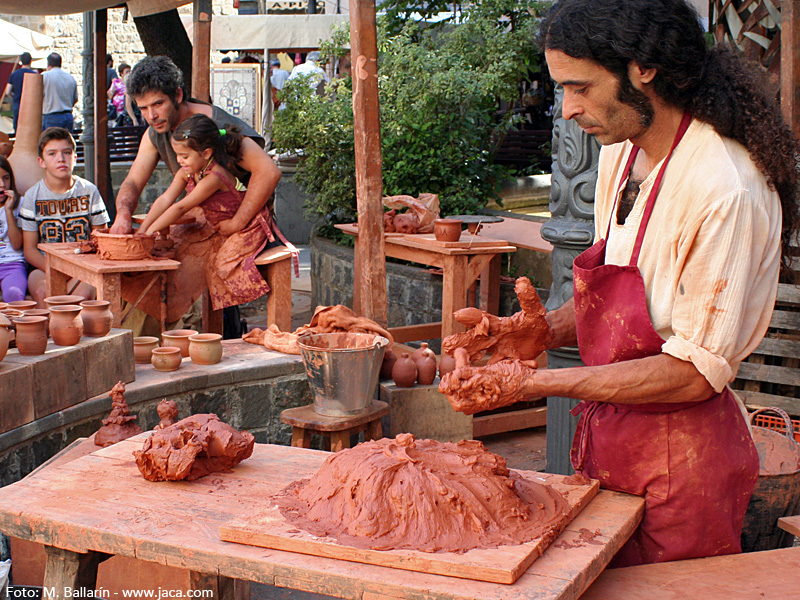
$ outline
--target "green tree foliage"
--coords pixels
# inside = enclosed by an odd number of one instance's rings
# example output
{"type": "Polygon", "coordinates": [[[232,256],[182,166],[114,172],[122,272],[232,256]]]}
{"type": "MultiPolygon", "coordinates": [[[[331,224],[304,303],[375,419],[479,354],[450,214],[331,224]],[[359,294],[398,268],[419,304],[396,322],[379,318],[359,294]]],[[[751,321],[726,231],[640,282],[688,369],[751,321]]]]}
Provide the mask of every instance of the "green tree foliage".
{"type": "MultiPolygon", "coordinates": [[[[511,113],[497,117],[498,99],[513,102],[517,96],[517,83],[522,76],[539,69],[534,41],[536,2],[529,5],[512,0],[483,0],[462,13],[459,23],[428,27],[422,22],[405,22],[396,34],[397,20],[382,16],[378,22],[379,80],[383,181],[385,195],[439,193],[442,215],[473,213],[497,196],[500,182],[509,174],[506,168],[492,163],[496,140],[513,123],[511,113]]],[[[356,213],[351,79],[335,80],[321,96],[300,80],[289,81],[281,96],[288,107],[277,114],[273,128],[274,143],[280,152],[302,149],[303,160],[296,181],[313,197],[309,212],[326,217],[327,223],[353,221],[356,213]]],[[[327,56],[343,56],[347,32],[340,32],[323,51],[327,56]]]]}

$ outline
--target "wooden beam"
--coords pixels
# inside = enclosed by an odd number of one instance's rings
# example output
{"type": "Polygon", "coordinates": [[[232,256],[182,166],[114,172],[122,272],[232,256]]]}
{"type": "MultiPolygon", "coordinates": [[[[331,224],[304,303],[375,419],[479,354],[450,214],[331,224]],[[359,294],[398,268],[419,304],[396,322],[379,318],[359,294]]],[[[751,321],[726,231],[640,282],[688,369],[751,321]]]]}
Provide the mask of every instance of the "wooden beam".
{"type": "Polygon", "coordinates": [[[212,0],[194,0],[193,9],[193,25],[192,74],[191,91],[194,98],[207,102],[211,100],[210,93],[210,64],[212,5],[212,0]]]}
{"type": "Polygon", "coordinates": [[[791,128],[795,135],[800,136],[800,0],[783,0],[781,4],[782,23],[781,28],[781,101],[784,118],[791,128]]]}
{"type": "Polygon", "coordinates": [[[387,302],[385,252],[383,232],[382,173],[377,65],[376,21],[374,0],[352,0],[350,9],[351,51],[353,57],[353,96],[356,184],[359,238],[355,259],[359,276],[354,283],[354,310],[359,314],[374,320],[383,326],[387,325],[387,302]]]}
{"type": "MultiPolygon", "coordinates": [[[[94,119],[95,123],[94,134],[94,153],[93,160],[95,168],[95,175],[94,182],[107,205],[114,206],[114,200],[110,184],[110,171],[108,145],[108,104],[107,91],[110,84],[107,80],[107,65],[106,61],[107,47],[107,9],[95,10],[94,23],[94,119]]],[[[84,157],[85,162],[91,157],[84,157]]]]}

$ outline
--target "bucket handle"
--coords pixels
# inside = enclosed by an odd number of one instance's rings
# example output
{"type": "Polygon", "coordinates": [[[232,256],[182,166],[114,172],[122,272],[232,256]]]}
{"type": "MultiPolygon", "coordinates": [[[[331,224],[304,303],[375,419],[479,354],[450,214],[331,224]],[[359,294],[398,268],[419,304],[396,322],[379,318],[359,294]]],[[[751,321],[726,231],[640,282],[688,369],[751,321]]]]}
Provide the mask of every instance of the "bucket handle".
{"type": "Polygon", "coordinates": [[[751,426],[755,416],[767,412],[774,412],[784,419],[785,426],[785,434],[792,442],[797,443],[797,442],[794,438],[792,421],[788,414],[783,409],[776,407],[767,407],[756,410],[748,415],[751,426]]]}

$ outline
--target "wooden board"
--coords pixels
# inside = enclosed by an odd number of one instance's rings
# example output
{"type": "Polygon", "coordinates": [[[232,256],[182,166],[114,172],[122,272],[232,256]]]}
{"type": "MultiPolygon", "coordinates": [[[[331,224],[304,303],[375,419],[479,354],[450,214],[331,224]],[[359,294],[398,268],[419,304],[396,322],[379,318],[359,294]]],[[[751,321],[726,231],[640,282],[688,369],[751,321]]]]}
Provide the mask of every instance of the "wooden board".
{"type": "Polygon", "coordinates": [[[406,234],[405,237],[409,238],[417,242],[444,248],[469,248],[500,247],[507,246],[508,242],[504,240],[489,238],[479,235],[474,235],[466,231],[462,231],[459,241],[452,242],[437,240],[434,234],[418,234],[410,235],[406,234]]]}
{"type": "MultiPolygon", "coordinates": [[[[333,226],[347,234],[352,235],[358,235],[358,223],[354,223],[350,224],[337,224],[333,226]]],[[[409,234],[393,232],[384,232],[384,237],[402,237],[409,234]]]]}
{"type": "Polygon", "coordinates": [[[37,246],[43,253],[51,255],[54,262],[53,267],[71,276],[80,277],[84,273],[75,273],[65,269],[64,263],[71,265],[75,268],[86,272],[103,274],[108,273],[125,273],[149,271],[160,271],[175,270],[182,264],[178,261],[166,258],[158,258],[135,260],[104,260],[97,254],[75,254],[75,250],[81,245],[76,242],[67,242],[65,243],[41,243],[37,246]]]}
{"type": "Polygon", "coordinates": [[[551,535],[540,537],[521,545],[510,545],[487,549],[475,549],[462,554],[446,552],[432,553],[410,550],[381,551],[342,545],[332,538],[320,538],[301,530],[285,519],[278,508],[274,506],[254,517],[238,518],[220,527],[220,538],[225,541],[388,567],[489,582],[509,584],[514,583],[578,514],[599,491],[599,481],[593,481],[587,485],[569,485],[565,476],[527,471],[517,471],[525,478],[535,482],[548,484],[564,495],[570,506],[569,512],[551,535]]]}

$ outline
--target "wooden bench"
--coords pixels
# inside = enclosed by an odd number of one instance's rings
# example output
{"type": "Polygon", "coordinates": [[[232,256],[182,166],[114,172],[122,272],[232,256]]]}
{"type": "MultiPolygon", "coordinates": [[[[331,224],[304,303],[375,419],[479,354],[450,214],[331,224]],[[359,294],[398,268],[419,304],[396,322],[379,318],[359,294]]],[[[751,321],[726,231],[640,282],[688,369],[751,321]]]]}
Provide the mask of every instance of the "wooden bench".
{"type": "Polygon", "coordinates": [[[270,287],[270,292],[267,299],[267,325],[275,324],[282,331],[292,331],[292,305],[291,275],[292,267],[292,251],[282,245],[265,250],[255,258],[255,264],[270,287]]]}
{"type": "Polygon", "coordinates": [[[330,438],[330,449],[334,452],[351,447],[351,436],[365,431],[365,441],[383,438],[381,418],[389,413],[389,405],[385,402],[374,400],[368,411],[359,415],[338,417],[322,415],[315,412],[313,404],[284,410],[281,414],[281,421],[293,427],[292,440],[291,445],[295,447],[310,448],[311,433],[317,433],[330,438]]]}
{"type": "Polygon", "coordinates": [[[793,285],[779,284],[778,293],[775,307],[767,334],[753,353],[740,365],[737,377],[732,386],[743,400],[748,408],[779,407],[792,416],[800,416],[800,287],[793,285]]]}
{"type": "Polygon", "coordinates": [[[800,598],[800,546],[768,551],[672,562],[606,570],[602,573],[580,598],[580,600],[622,599],[671,600],[699,599],[708,600],[755,600],[800,598]]]}
{"type": "MultiPolygon", "coordinates": [[[[134,160],[138,152],[139,145],[144,134],[147,129],[146,125],[142,126],[132,126],[108,128],[108,150],[110,162],[129,162],[134,160]]],[[[81,130],[75,130],[73,134],[76,141],[76,155],[78,163],[83,163],[85,153],[83,144],[80,140],[81,130]]]]}

